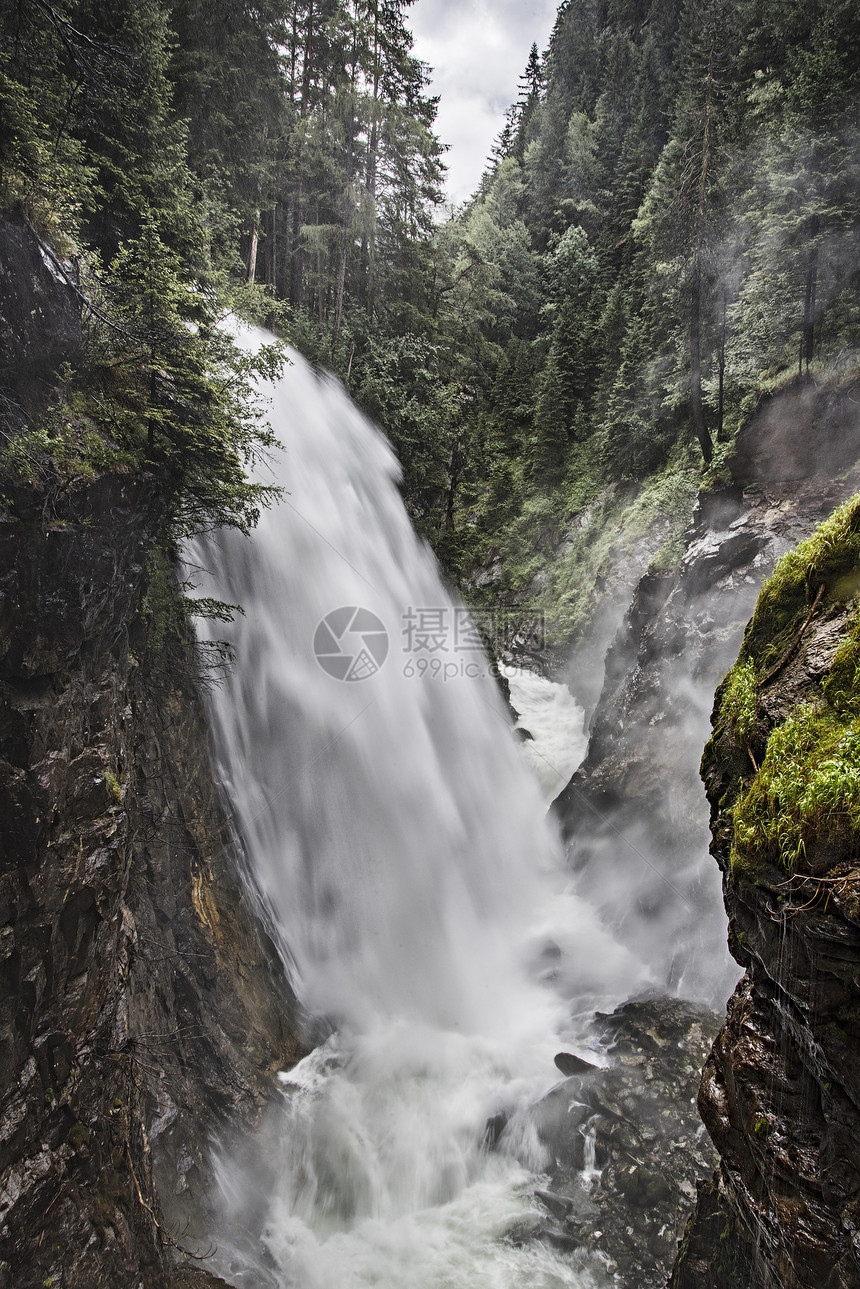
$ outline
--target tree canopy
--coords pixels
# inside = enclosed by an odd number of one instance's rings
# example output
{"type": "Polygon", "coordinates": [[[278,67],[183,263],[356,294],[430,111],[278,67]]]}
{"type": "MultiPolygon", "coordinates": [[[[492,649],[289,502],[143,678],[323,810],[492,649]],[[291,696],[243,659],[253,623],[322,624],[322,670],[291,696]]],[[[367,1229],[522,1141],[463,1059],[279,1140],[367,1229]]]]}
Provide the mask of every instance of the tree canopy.
{"type": "MultiPolygon", "coordinates": [[[[447,219],[439,220],[444,165],[426,67],[414,57],[405,0],[226,0],[0,0],[0,203],[5,214],[21,210],[59,254],[79,257],[89,336],[80,379],[110,432],[161,469],[174,497],[205,482],[199,468],[217,445],[226,474],[238,483],[243,459],[266,446],[242,411],[246,372],[225,352],[216,321],[239,295],[315,361],[334,370],[388,433],[402,461],[404,494],[415,519],[455,576],[467,576],[534,513],[564,515],[604,488],[636,486],[672,459],[700,468],[719,460],[738,425],[762,393],[787,380],[850,379],[857,365],[860,18],[850,0],[563,0],[546,51],[531,47],[505,123],[472,199],[447,219]]],[[[218,493],[211,514],[246,524],[261,499],[218,493]]]]}

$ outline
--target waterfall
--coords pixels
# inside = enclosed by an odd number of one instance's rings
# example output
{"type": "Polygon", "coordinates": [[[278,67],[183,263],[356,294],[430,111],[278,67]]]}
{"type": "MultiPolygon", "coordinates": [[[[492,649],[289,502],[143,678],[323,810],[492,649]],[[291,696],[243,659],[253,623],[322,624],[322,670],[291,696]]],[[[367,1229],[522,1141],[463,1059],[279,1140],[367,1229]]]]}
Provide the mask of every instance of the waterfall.
{"type": "Polygon", "coordinates": [[[419,1286],[602,1285],[600,1266],[520,1237],[534,1219],[533,1178],[547,1160],[517,1113],[558,1080],[551,1060],[561,1039],[577,1041],[574,1017],[641,984],[643,972],[569,889],[537,781],[528,769],[467,613],[443,586],[431,551],[415,536],[397,489],[398,467],[385,438],[362,417],[340,387],[295,356],[272,393],[271,424],[283,447],[270,461],[271,479],[286,490],[249,539],[231,531],[197,543],[187,552],[200,593],[243,605],[244,613],[229,629],[236,662],[208,697],[216,764],[246,860],[248,889],[281,954],[289,979],[308,1015],[322,1019],[330,1037],[295,1069],[283,1074],[264,1133],[243,1151],[222,1146],[218,1166],[224,1200],[216,1270],[235,1285],[304,1289],[419,1286]],[[493,1149],[487,1145],[487,1121],[507,1125],[493,1149]],[[546,981],[547,945],[551,945],[552,985],[546,981]]]}

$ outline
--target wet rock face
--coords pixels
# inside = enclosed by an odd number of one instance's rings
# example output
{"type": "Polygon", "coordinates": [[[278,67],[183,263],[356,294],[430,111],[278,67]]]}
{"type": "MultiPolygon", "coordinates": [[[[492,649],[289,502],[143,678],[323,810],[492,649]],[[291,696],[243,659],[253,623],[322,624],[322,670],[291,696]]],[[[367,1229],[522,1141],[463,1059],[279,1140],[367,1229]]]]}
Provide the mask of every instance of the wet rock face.
{"type": "MultiPolygon", "coordinates": [[[[754,887],[727,888],[733,940],[748,970],[729,1003],[727,1018],[705,1066],[699,1098],[700,1111],[722,1159],[713,1199],[727,1215],[733,1232],[728,1251],[746,1271],[744,1283],[754,1289],[854,1289],[860,1282],[860,1077],[856,1060],[860,1035],[857,1000],[860,975],[860,911],[856,878],[849,876],[825,891],[808,879],[786,893],[784,874],[774,874],[754,887]]],[[[676,1272],[675,1289],[710,1289],[713,1283],[685,1250],[676,1272]]],[[[701,1199],[690,1230],[690,1243],[704,1250],[713,1248],[701,1199]]]]}
{"type": "Polygon", "coordinates": [[[715,1153],[702,1128],[695,1104],[700,1068],[718,1021],[716,1014],[673,998],[629,1002],[610,1015],[597,1018],[609,1068],[584,1070],[564,1080],[531,1113],[538,1135],[551,1154],[548,1185],[536,1195],[548,1215],[540,1236],[559,1245],[601,1254],[617,1284],[632,1289],[656,1289],[665,1285],[699,1177],[713,1168],[715,1153]]]}
{"type": "Polygon", "coordinates": [[[44,249],[24,219],[0,221],[0,383],[11,390],[25,405],[40,402],[39,385],[64,361],[70,359],[81,343],[81,304],[73,286],[76,271],[72,263],[62,265],[44,249]]]}
{"type": "Polygon", "coordinates": [[[43,1286],[168,1285],[169,1239],[188,1218],[204,1226],[208,1134],[237,1115],[255,1119],[265,1099],[271,1067],[289,1063],[296,1050],[289,994],[269,946],[245,913],[232,848],[209,768],[205,729],[187,659],[152,656],[140,611],[149,548],[162,523],[155,487],[146,477],[109,476],[50,495],[22,493],[0,522],[0,1021],[0,1287],[38,1289],[43,1286]]]}
{"type": "Polygon", "coordinates": [[[125,619],[142,589],[148,535],[159,519],[148,482],[106,479],[53,506],[50,522],[43,520],[41,498],[0,524],[0,797],[2,801],[2,1025],[0,1151],[1,1259],[10,1285],[42,1285],[68,1265],[82,1285],[96,1284],[99,1270],[121,1277],[134,1259],[150,1270],[158,1261],[151,1223],[139,1202],[132,1203],[130,1155],[138,1104],[128,1063],[119,1061],[127,1023],[125,990],[132,926],[124,899],[129,867],[128,822],[120,797],[134,755],[127,699],[129,645],[125,619]],[[103,1252],[100,1260],[87,1251],[93,1236],[103,1252]]]}
{"type": "Polygon", "coordinates": [[[605,683],[593,721],[587,758],[554,804],[581,892],[615,925],[624,920],[626,941],[673,987],[721,1006],[738,975],[725,950],[724,920],[718,883],[710,878],[708,812],[698,772],[702,749],[708,738],[714,690],[734,661],[762,581],[779,557],[807,536],[838,504],[860,488],[860,472],[855,463],[860,452],[860,420],[852,404],[813,398],[805,387],[768,401],[743,433],[735,480],[717,492],[700,495],[677,573],[647,573],[638,584],[630,609],[607,656],[605,683]],[[779,453],[791,444],[797,469],[780,470],[779,453]]]}
{"type": "MultiPolygon", "coordinates": [[[[860,1075],[856,1058],[860,1045],[860,889],[854,865],[846,865],[825,880],[803,876],[789,881],[781,870],[761,874],[756,882],[728,882],[726,898],[732,943],[747,972],[729,1003],[726,1020],[705,1066],[699,1098],[701,1114],[721,1157],[719,1188],[739,1230],[735,1243],[741,1257],[746,1250],[753,1265],[748,1284],[766,1289],[854,1289],[860,1282],[860,1075]]],[[[693,1288],[701,1283],[690,1277],[678,1283],[693,1288]]]]}
{"type": "Polygon", "coordinates": [[[835,395],[822,395],[813,384],[796,389],[788,406],[784,397],[764,400],[759,412],[739,434],[732,468],[733,478],[742,485],[751,482],[798,480],[851,468],[860,456],[860,423],[853,404],[835,395]]]}
{"type": "MultiPolygon", "coordinates": [[[[739,788],[731,731],[715,717],[715,733],[702,765],[712,812],[713,854],[723,872],[730,946],[746,973],[729,1002],[726,1019],[705,1065],[699,1096],[701,1114],[721,1157],[716,1181],[702,1192],[672,1280],[673,1289],[718,1289],[738,1283],[754,1289],[855,1289],[860,1283],[860,895],[856,840],[847,835],[821,853],[810,847],[789,870],[769,861],[765,850],[731,868],[733,829],[731,807],[739,788]],[[735,1266],[736,1280],[715,1280],[707,1267],[709,1254],[735,1266]],[[717,1234],[717,1214],[723,1214],[723,1235],[717,1234]]],[[[857,601],[825,600],[795,652],[772,682],[759,689],[755,749],[760,764],[766,734],[805,704],[822,704],[822,689],[839,648],[857,623],[857,601]]]]}

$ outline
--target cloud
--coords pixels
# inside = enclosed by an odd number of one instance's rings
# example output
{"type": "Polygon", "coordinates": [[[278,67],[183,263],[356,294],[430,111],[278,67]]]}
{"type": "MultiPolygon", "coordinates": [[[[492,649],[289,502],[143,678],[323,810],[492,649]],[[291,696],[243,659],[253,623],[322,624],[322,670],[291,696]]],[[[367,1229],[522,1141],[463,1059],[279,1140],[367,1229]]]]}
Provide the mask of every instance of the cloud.
{"type": "Polygon", "coordinates": [[[448,196],[457,204],[468,198],[477,186],[493,142],[503,126],[505,109],[517,98],[518,80],[524,70],[532,41],[542,50],[546,47],[555,19],[558,0],[532,0],[522,3],[515,0],[417,0],[408,15],[415,38],[414,53],[433,68],[431,91],[441,96],[436,129],[443,143],[448,144],[448,196]]]}

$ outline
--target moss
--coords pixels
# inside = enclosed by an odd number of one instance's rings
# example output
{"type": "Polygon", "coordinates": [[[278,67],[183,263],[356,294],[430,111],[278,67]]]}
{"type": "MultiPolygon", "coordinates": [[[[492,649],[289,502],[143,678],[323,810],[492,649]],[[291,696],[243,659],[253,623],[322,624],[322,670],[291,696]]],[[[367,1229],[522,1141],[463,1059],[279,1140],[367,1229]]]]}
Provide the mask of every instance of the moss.
{"type": "Polygon", "coordinates": [[[860,719],[846,725],[836,720],[830,708],[802,705],[771,733],[764,762],[747,792],[733,808],[734,835],[731,860],[733,873],[751,860],[766,858],[791,871],[814,851],[831,850],[841,859],[860,853],[860,719]]]}
{"type": "Polygon", "coordinates": [[[729,924],[728,937],[728,941],[730,950],[739,952],[743,950],[746,944],[747,936],[745,932],[736,930],[733,922],[729,924]]]}
{"type": "Polygon", "coordinates": [[[105,770],[105,780],[114,799],[117,803],[121,803],[122,799],[122,788],[118,778],[109,770],[105,770]]]}
{"type": "Polygon", "coordinates": [[[67,1137],[67,1142],[77,1152],[90,1145],[90,1133],[82,1122],[77,1121],[70,1130],[67,1137]]]}
{"type": "Polygon", "coordinates": [[[741,657],[755,660],[760,676],[779,657],[805,614],[818,586],[823,582],[829,587],[829,599],[848,599],[856,587],[857,571],[860,566],[860,494],[842,505],[808,538],[781,558],[763,587],[745,637],[741,657]]]}
{"type": "Polygon", "coordinates": [[[101,1170],[94,1198],[94,1214],[98,1222],[103,1226],[112,1225],[116,1220],[116,1209],[126,1207],[129,1202],[129,1191],[130,1179],[116,1167],[101,1170]]]}
{"type": "Polygon", "coordinates": [[[839,648],[831,666],[830,671],[822,686],[822,691],[826,701],[839,716],[860,715],[860,622],[858,622],[848,637],[839,648]]]}
{"type": "Polygon", "coordinates": [[[744,662],[739,660],[729,673],[723,686],[720,707],[720,718],[738,741],[746,742],[752,737],[756,726],[758,702],[755,668],[752,662],[748,660],[744,662]]]}
{"type": "Polygon", "coordinates": [[[801,705],[769,733],[762,763],[753,775],[751,757],[745,766],[739,758],[740,751],[763,741],[766,730],[758,705],[758,684],[791,644],[822,582],[828,590],[820,612],[826,612],[828,605],[850,601],[860,591],[860,495],[843,505],[802,544],[782,558],[763,588],[739,658],[717,693],[717,726],[703,758],[703,769],[709,773],[716,767],[733,781],[720,800],[719,809],[731,824],[731,870],[733,878],[758,881],[769,866],[824,872],[839,862],[860,856],[860,615],[854,614],[827,674],[822,678],[821,701],[801,705]]]}

